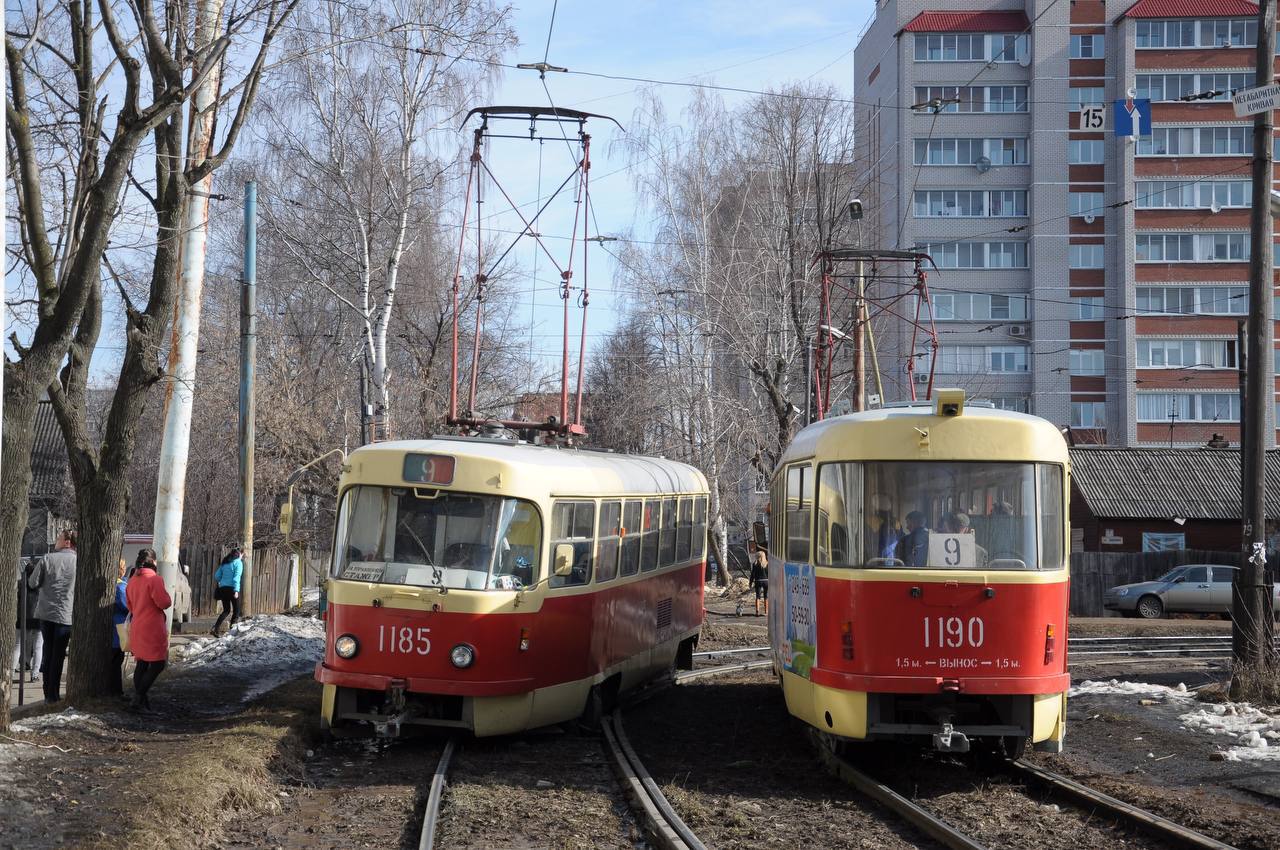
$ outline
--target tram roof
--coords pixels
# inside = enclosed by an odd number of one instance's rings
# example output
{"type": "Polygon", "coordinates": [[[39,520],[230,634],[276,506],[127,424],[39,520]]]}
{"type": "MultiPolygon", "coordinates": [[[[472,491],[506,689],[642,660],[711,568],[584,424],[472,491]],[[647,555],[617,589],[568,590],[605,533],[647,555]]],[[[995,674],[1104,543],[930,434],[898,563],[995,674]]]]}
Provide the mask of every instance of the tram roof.
{"type": "Polygon", "coordinates": [[[1060,430],[1047,420],[1033,415],[967,404],[959,416],[938,416],[931,401],[915,404],[897,405],[825,419],[807,426],[797,434],[779,462],[779,466],[798,459],[814,457],[884,460],[1000,460],[1029,459],[1067,463],[1068,448],[1060,430]],[[918,428],[930,429],[930,452],[921,454],[918,428]]]}
{"type": "Polygon", "coordinates": [[[552,495],[597,495],[701,492],[708,490],[705,476],[696,467],[680,462],[662,458],[587,450],[533,445],[506,440],[442,436],[423,440],[388,441],[369,445],[354,450],[348,458],[348,463],[376,454],[393,454],[400,456],[412,452],[450,455],[459,461],[473,460],[497,463],[523,472],[524,489],[536,488],[552,495]]]}

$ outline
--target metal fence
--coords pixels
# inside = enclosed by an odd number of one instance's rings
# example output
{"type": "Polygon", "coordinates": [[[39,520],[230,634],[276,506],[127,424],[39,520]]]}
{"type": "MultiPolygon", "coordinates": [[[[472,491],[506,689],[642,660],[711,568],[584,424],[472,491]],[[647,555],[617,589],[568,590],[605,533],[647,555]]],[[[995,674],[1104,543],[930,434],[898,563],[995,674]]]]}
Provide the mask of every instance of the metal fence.
{"type": "Polygon", "coordinates": [[[1075,552],[1071,556],[1070,612],[1074,616],[1104,616],[1108,614],[1103,607],[1103,594],[1109,587],[1151,580],[1173,568],[1185,564],[1216,564],[1239,566],[1241,553],[1197,550],[1175,550],[1159,552],[1104,553],[1096,552],[1075,552]]]}

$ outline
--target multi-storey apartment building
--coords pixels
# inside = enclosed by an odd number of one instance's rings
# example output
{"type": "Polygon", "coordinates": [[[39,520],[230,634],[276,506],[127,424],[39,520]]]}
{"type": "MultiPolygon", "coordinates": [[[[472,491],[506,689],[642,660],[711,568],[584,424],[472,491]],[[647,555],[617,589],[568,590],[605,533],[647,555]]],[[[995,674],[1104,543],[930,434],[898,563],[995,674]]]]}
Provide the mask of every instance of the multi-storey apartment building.
{"type": "MultiPolygon", "coordinates": [[[[1247,309],[1252,121],[1234,117],[1230,92],[1255,85],[1256,5],[1246,0],[998,0],[956,3],[939,0],[884,0],[855,51],[855,67],[868,239],[875,247],[927,249],[940,268],[928,278],[939,330],[938,380],[1015,409],[1030,411],[1071,429],[1075,441],[1120,444],[1203,444],[1216,432],[1238,440],[1237,326],[1247,309]],[[1129,97],[1152,101],[1152,132],[1135,138],[1114,136],[1112,102],[1129,97]],[[1105,105],[1106,132],[1081,130],[1081,109],[1091,104],[1105,105]]],[[[891,323],[877,329],[890,365],[910,354],[908,336],[891,323]]],[[[884,378],[889,399],[906,397],[905,374],[886,365],[884,378]]]]}

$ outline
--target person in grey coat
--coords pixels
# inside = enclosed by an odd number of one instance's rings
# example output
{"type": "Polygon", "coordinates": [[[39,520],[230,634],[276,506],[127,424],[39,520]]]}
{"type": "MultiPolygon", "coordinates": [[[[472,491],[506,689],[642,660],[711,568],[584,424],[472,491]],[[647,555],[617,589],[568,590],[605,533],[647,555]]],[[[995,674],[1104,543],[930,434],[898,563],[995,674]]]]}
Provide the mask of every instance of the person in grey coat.
{"type": "Polygon", "coordinates": [[[44,646],[44,662],[42,666],[44,696],[47,703],[55,703],[61,700],[60,685],[71,631],[77,558],[76,551],[76,531],[65,530],[60,534],[54,551],[41,558],[28,580],[28,586],[38,591],[35,617],[40,620],[44,646]]]}

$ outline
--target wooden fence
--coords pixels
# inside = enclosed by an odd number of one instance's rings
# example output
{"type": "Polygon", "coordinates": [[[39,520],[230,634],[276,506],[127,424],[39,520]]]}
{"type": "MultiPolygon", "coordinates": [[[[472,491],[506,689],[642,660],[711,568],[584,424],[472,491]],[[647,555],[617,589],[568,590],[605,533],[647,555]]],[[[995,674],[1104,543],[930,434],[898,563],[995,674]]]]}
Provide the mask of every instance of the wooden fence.
{"type": "MultiPolygon", "coordinates": [[[[288,608],[290,570],[289,553],[272,547],[261,547],[254,550],[254,577],[250,610],[255,613],[277,613],[288,608]]],[[[223,556],[223,546],[199,544],[182,548],[181,561],[190,567],[189,579],[192,595],[192,616],[206,616],[216,614],[220,608],[214,596],[216,587],[213,576],[223,556]]]]}
{"type": "MultiPolygon", "coordinates": [[[[1194,563],[1239,566],[1241,553],[1192,550],[1177,550],[1160,552],[1122,553],[1078,552],[1071,554],[1070,613],[1074,616],[1107,616],[1103,604],[1103,594],[1109,587],[1152,580],[1176,566],[1194,563]]],[[[1276,555],[1268,555],[1269,562],[1276,555]]]]}

